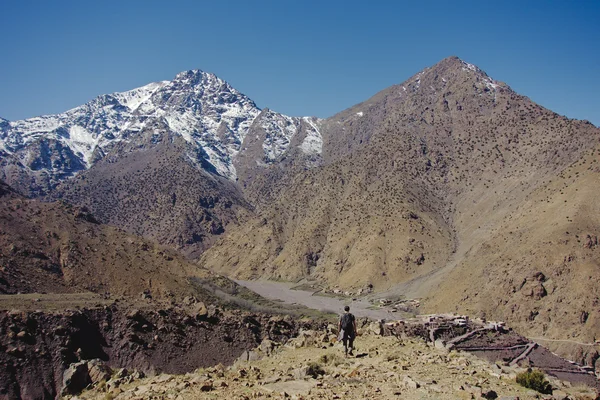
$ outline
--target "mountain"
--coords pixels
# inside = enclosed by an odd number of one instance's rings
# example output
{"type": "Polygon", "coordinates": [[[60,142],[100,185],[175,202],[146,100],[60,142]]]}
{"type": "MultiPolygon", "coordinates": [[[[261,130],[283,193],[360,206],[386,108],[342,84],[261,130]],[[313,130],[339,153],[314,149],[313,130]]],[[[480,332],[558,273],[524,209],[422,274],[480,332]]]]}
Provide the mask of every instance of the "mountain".
{"type": "Polygon", "coordinates": [[[45,194],[63,180],[94,165],[117,147],[127,145],[135,147],[142,131],[148,135],[146,146],[153,141],[153,129],[170,132],[188,142],[194,151],[188,154],[192,160],[212,172],[234,181],[238,173],[233,163],[234,157],[248,146],[256,147],[256,139],[244,141],[254,123],[255,129],[263,132],[259,146],[262,150],[254,153],[257,161],[269,164],[285,153],[300,125],[309,124],[311,136],[304,146],[311,155],[319,148],[308,144],[320,140],[315,118],[292,118],[266,110],[262,112],[250,99],[213,74],[193,70],[180,73],[171,81],[158,82],[125,92],[103,95],[86,104],[61,114],[44,116],[13,122],[2,119],[0,123],[0,146],[3,178],[23,192],[34,195],[45,194]]]}
{"type": "Polygon", "coordinates": [[[538,105],[475,66],[451,56],[405,81],[327,119],[289,117],[265,108],[260,110],[251,100],[215,76],[197,70],[181,73],[172,81],[152,84],[132,91],[107,95],[63,114],[16,121],[0,120],[0,173],[19,193],[86,206],[98,220],[180,249],[207,268],[236,277],[305,280],[331,291],[338,287],[355,295],[368,286],[383,296],[421,298],[421,311],[455,311],[505,321],[525,334],[535,335],[565,353],[590,352],[600,327],[598,278],[600,274],[597,239],[600,226],[595,199],[599,193],[597,155],[600,150],[600,130],[588,122],[568,119],[538,105]]]}
{"type": "Polygon", "coordinates": [[[331,290],[337,286],[355,295],[368,284],[388,295],[422,299],[423,311],[457,311],[507,321],[523,332],[551,339],[577,337],[580,342],[593,343],[600,328],[600,316],[596,306],[600,293],[593,283],[600,279],[600,261],[596,241],[600,225],[592,198],[600,195],[595,152],[600,144],[600,130],[588,122],[568,119],[542,107],[490,77],[477,67],[453,56],[351,108],[321,122],[320,131],[323,138],[322,164],[310,169],[291,168],[281,174],[279,165],[264,169],[263,176],[278,176],[278,180],[255,179],[249,199],[266,192],[271,201],[259,205],[256,217],[232,229],[201,257],[201,264],[240,278],[306,279],[331,290]]]}
{"type": "Polygon", "coordinates": [[[248,98],[214,75],[196,70],[179,73],[174,80],[154,83],[126,92],[100,96],[91,102],[61,114],[11,122],[0,120],[0,177],[25,196],[44,196],[51,200],[61,199],[87,207],[103,222],[122,227],[135,234],[149,237],[182,249],[194,257],[211,244],[214,236],[221,234],[228,223],[236,223],[253,209],[234,184],[240,176],[243,185],[252,180],[256,170],[278,162],[292,153],[306,165],[316,164],[320,160],[321,139],[316,118],[288,117],[267,109],[261,110],[248,98]]]}

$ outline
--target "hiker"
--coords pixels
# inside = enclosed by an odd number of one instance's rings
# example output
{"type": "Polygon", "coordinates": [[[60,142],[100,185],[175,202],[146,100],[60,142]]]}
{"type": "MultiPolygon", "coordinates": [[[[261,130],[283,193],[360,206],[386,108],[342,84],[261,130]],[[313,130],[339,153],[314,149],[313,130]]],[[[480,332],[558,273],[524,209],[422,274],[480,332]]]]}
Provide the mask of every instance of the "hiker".
{"type": "Polygon", "coordinates": [[[344,314],[340,318],[339,322],[338,327],[340,334],[339,336],[343,342],[346,357],[348,354],[353,355],[353,346],[357,331],[356,327],[356,323],[355,316],[349,312],[350,308],[349,306],[344,306],[344,314]]]}

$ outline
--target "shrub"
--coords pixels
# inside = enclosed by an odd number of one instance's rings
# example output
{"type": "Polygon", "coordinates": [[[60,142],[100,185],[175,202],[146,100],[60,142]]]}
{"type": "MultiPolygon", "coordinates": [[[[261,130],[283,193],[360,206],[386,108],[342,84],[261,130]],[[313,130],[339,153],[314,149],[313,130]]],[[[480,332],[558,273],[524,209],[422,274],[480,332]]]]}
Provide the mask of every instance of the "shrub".
{"type": "Polygon", "coordinates": [[[312,362],[314,363],[309,363],[308,366],[307,375],[312,377],[316,379],[320,375],[325,375],[325,371],[321,366],[320,364],[316,363],[312,362]]]}
{"type": "Polygon", "coordinates": [[[543,394],[552,394],[552,389],[550,383],[546,380],[543,372],[536,370],[529,369],[525,372],[519,373],[516,378],[516,382],[522,386],[531,389],[535,390],[543,394]]]}
{"type": "Polygon", "coordinates": [[[331,364],[335,366],[337,366],[344,362],[343,358],[336,354],[330,353],[326,354],[324,354],[319,358],[319,362],[323,364],[331,364]]]}

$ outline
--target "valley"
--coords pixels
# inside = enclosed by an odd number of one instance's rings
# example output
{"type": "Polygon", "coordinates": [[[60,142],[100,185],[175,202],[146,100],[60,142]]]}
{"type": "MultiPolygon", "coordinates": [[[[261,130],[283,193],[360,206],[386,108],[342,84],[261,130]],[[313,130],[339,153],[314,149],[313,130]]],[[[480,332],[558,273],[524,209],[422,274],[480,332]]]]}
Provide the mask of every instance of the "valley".
{"type": "Polygon", "coordinates": [[[361,317],[396,320],[412,315],[454,313],[492,321],[503,321],[521,335],[537,339],[554,352],[600,373],[600,250],[597,239],[600,234],[600,129],[588,122],[569,119],[544,108],[460,58],[450,57],[330,118],[292,117],[264,108],[213,74],[198,70],[184,71],[173,78],[124,92],[103,95],[68,112],[16,121],[0,120],[0,298],[5,356],[1,373],[8,377],[1,393],[13,399],[33,390],[31,398],[51,398],[60,391],[62,371],[75,362],[98,357],[118,368],[132,366],[148,374],[192,372],[196,368],[232,363],[243,353],[280,334],[283,342],[296,336],[303,325],[323,328],[346,303],[361,317]],[[79,333],[81,319],[100,342],[92,358],[74,337],[54,340],[49,333],[66,323],[79,333]],[[406,311],[377,307],[379,301],[411,300],[406,311]],[[33,376],[43,370],[43,390],[36,392],[33,376]],[[294,316],[284,330],[275,327],[286,313],[294,316]],[[32,340],[20,345],[19,332],[32,340]],[[38,363],[28,371],[24,365],[33,360],[38,363]],[[182,356],[190,363],[175,367],[182,356]]]}

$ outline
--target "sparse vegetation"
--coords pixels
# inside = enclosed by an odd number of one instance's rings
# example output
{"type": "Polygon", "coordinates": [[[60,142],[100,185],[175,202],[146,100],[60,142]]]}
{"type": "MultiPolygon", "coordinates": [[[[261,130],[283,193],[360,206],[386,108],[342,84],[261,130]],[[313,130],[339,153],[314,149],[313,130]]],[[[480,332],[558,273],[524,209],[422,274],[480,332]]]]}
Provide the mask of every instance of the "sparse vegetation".
{"type": "Polygon", "coordinates": [[[326,375],[326,372],[320,364],[316,362],[312,362],[308,364],[308,366],[307,375],[312,377],[316,379],[317,378],[322,375],[326,375]]]}
{"type": "Polygon", "coordinates": [[[546,379],[544,373],[536,369],[529,369],[526,371],[518,374],[516,378],[516,382],[522,386],[531,389],[535,390],[543,394],[552,394],[552,388],[550,384],[546,379]]]}

